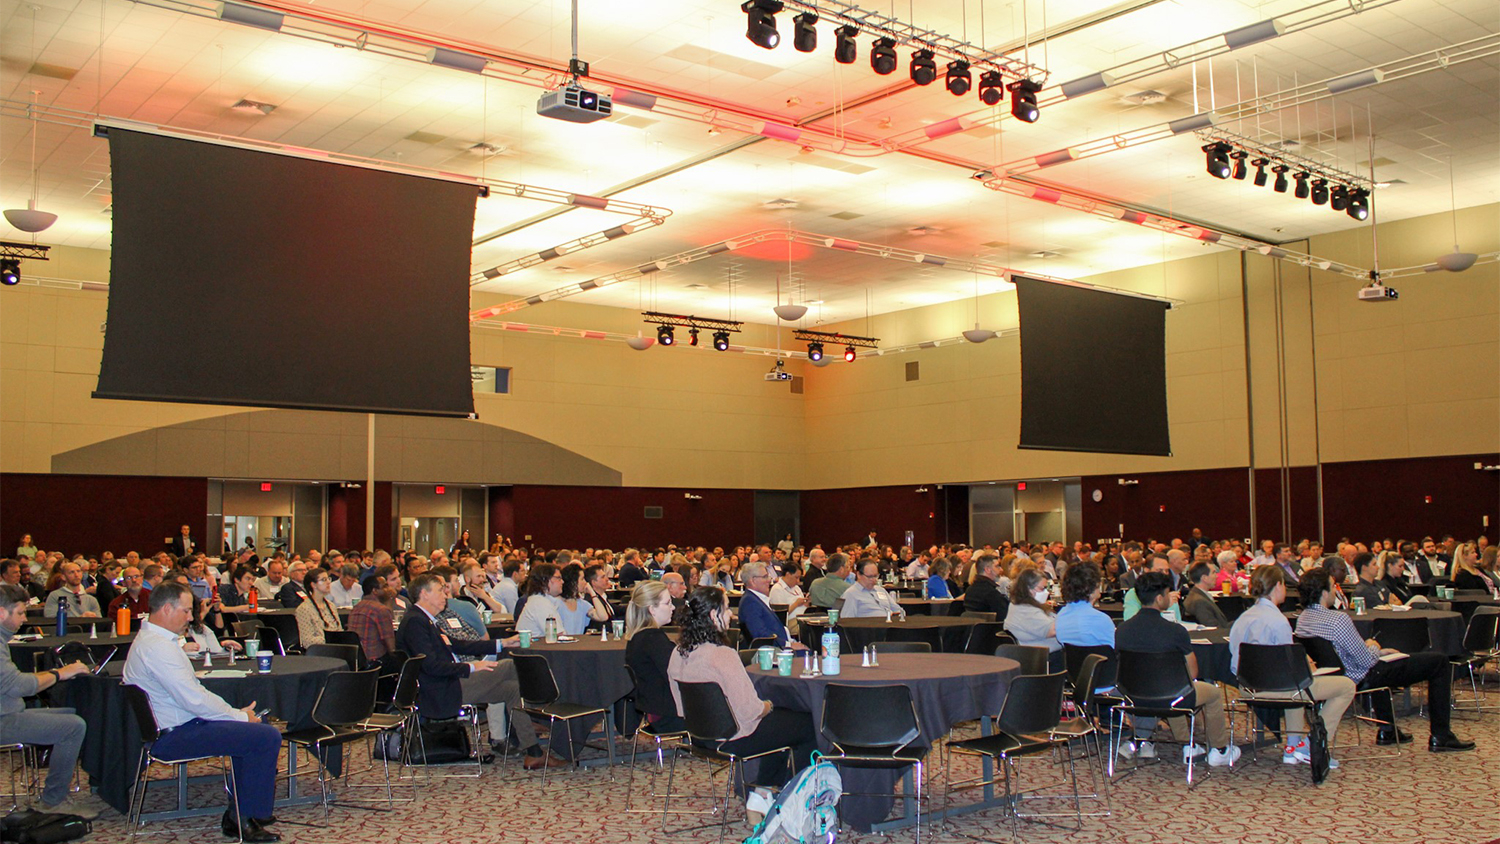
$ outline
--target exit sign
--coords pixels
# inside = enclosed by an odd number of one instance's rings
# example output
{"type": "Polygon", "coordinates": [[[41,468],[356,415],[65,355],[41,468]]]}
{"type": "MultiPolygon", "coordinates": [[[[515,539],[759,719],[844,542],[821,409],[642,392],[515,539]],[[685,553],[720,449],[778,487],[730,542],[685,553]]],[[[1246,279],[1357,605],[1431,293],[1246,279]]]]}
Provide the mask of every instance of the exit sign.
{"type": "Polygon", "coordinates": [[[1016,489],[1019,491],[1025,491],[1028,485],[1024,482],[1021,482],[1016,485],[1016,489]]]}
{"type": "Polygon", "coordinates": [[[260,491],[264,492],[268,492],[272,491],[272,483],[268,482],[262,482],[260,485],[260,491]]]}
{"type": "Polygon", "coordinates": [[[443,485],[436,485],[434,489],[436,495],[442,495],[446,493],[446,487],[443,485]]]}

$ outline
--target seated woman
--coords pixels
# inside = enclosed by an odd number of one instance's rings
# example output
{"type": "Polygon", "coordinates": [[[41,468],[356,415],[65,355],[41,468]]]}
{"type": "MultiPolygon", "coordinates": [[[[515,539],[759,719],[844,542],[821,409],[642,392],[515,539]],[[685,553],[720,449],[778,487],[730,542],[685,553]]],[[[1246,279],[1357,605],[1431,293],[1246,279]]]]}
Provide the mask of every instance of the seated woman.
{"type": "Polygon", "coordinates": [[[206,652],[216,655],[243,650],[240,642],[227,638],[221,642],[208,622],[212,606],[194,597],[192,618],[185,631],[184,650],[189,654],[200,655],[206,652]]]}
{"type": "Polygon", "coordinates": [[[1452,585],[1455,590],[1482,590],[1492,595],[1496,594],[1496,584],[1481,567],[1480,556],[1474,542],[1464,542],[1456,546],[1453,553],[1452,585]]]}
{"type": "Polygon", "coordinates": [[[563,578],[556,566],[548,563],[540,563],[531,567],[523,592],[523,603],[518,604],[519,612],[516,623],[516,629],[530,631],[537,640],[545,636],[548,618],[557,620],[559,632],[562,628],[559,596],[562,592],[563,578]]]}
{"type": "Polygon", "coordinates": [[[576,562],[565,566],[562,571],[562,588],[559,598],[559,615],[564,633],[575,636],[583,635],[591,621],[609,622],[611,614],[601,598],[585,583],[583,577],[584,567],[576,562]]]}
{"type": "Polygon", "coordinates": [[[699,587],[691,592],[682,611],[678,643],[670,658],[668,675],[677,712],[682,713],[681,682],[709,682],[720,686],[738,727],[732,739],[722,745],[723,750],[740,755],[751,755],[782,747],[791,747],[794,771],[787,771],[775,762],[776,756],[768,757],[757,767],[755,785],[780,786],[794,773],[807,765],[817,742],[812,717],[809,713],[772,707],[771,702],[760,699],[737,652],[725,644],[725,632],[732,623],[727,594],[719,587],[699,587]]]}
{"type": "Polygon", "coordinates": [[[1491,545],[1484,548],[1480,553],[1479,569],[1500,591],[1500,546],[1491,545]]]}
{"type": "Polygon", "coordinates": [[[928,565],[929,576],[927,580],[927,594],[929,599],[950,599],[954,597],[948,586],[947,577],[951,568],[949,563],[945,558],[941,558],[928,565]]]}
{"type": "Polygon", "coordinates": [[[1250,579],[1248,573],[1241,571],[1238,558],[1233,551],[1224,551],[1217,556],[1217,563],[1220,568],[1214,582],[1216,590],[1222,592],[1228,587],[1230,592],[1236,594],[1245,592],[1248,588],[1250,579]]]}
{"type": "Polygon", "coordinates": [[[1061,670],[1063,665],[1062,645],[1056,637],[1056,618],[1047,603],[1046,575],[1041,569],[1030,565],[1021,565],[1013,575],[1009,608],[1004,623],[1004,629],[1012,635],[1020,645],[1046,647],[1049,651],[1049,663],[1053,671],[1061,670]]]}
{"type": "Polygon", "coordinates": [[[675,611],[670,592],[663,582],[650,580],[637,583],[626,608],[626,637],[625,660],[636,677],[635,704],[657,734],[683,730],[685,725],[677,712],[671,693],[668,669],[675,646],[661,628],[669,624],[675,611]]]}
{"type": "Polygon", "coordinates": [[[297,624],[299,640],[302,647],[325,643],[325,631],[343,631],[344,627],[337,609],[331,601],[330,594],[332,580],[327,569],[317,568],[306,575],[304,583],[308,598],[298,605],[294,612],[297,624]]]}

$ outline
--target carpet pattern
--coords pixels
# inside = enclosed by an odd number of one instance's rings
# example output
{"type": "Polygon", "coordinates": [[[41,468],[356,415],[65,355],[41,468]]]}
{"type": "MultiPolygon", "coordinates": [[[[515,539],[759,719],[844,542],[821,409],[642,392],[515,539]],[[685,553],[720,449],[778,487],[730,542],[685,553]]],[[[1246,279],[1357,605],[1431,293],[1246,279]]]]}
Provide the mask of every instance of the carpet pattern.
{"type": "MultiPolygon", "coordinates": [[[[1023,821],[1013,838],[1005,812],[995,808],[922,828],[923,838],[936,844],[995,841],[1142,844],[1161,842],[1270,844],[1476,844],[1500,837],[1499,713],[1455,716],[1454,731],[1479,743],[1476,752],[1436,755],[1425,751],[1426,721],[1412,716],[1402,723],[1418,739],[1397,758],[1361,761],[1361,757],[1389,749],[1373,747],[1373,732],[1364,730],[1365,748],[1338,750],[1343,765],[1321,787],[1311,785],[1307,767],[1282,765],[1278,748],[1264,749],[1256,763],[1247,754],[1234,769],[1199,767],[1200,781],[1189,790],[1175,749],[1161,744],[1162,758],[1113,783],[1111,817],[1087,817],[1075,832],[1071,815],[1061,828],[1023,821]]],[[[487,767],[479,778],[436,778],[419,786],[417,802],[399,803],[389,812],[333,805],[327,829],[295,823],[323,824],[323,812],[317,805],[277,809],[282,822],[274,828],[286,842],[400,842],[404,844],[483,842],[511,844],[603,844],[665,841],[703,844],[720,840],[718,827],[676,831],[701,818],[672,817],[666,832],[648,778],[637,772],[635,808],[657,807],[654,813],[625,813],[627,768],[553,769],[542,791],[539,774],[522,771],[516,758],[487,767]]],[[[150,823],[144,828],[153,842],[223,842],[213,815],[213,828],[205,829],[207,818],[150,823]]],[[[711,794],[705,762],[684,757],[679,762],[676,789],[711,794]]],[[[106,808],[90,841],[123,841],[129,832],[122,816],[106,808]]],[[[1046,759],[1022,763],[1022,786],[1057,781],[1058,770],[1046,759]]],[[[852,842],[912,841],[910,829],[879,835],[841,832],[839,838],[852,842]]],[[[735,806],[725,840],[741,841],[749,834],[741,803],[735,806]]],[[[929,764],[931,807],[942,806],[941,762],[929,764]]],[[[222,804],[222,793],[204,784],[191,789],[194,805],[222,804]]],[[[1071,802],[1027,801],[1027,811],[1071,811],[1071,802]]],[[[370,786],[381,782],[379,768],[352,773],[349,783],[370,786]]],[[[977,764],[954,754],[954,778],[976,775],[977,764]]],[[[173,792],[154,788],[149,805],[162,808],[173,792]]],[[[369,760],[362,744],[351,749],[356,770],[369,760]]],[[[706,798],[677,803],[682,808],[707,807],[706,798]]],[[[648,755],[640,755],[641,772],[651,767],[648,755]]],[[[456,773],[463,769],[437,767],[435,773],[456,773]]],[[[957,803],[975,794],[967,791],[953,798],[957,803]]],[[[1341,741],[1353,738],[1349,722],[1341,741]]],[[[1085,800],[1085,812],[1101,808],[1085,800]]]]}

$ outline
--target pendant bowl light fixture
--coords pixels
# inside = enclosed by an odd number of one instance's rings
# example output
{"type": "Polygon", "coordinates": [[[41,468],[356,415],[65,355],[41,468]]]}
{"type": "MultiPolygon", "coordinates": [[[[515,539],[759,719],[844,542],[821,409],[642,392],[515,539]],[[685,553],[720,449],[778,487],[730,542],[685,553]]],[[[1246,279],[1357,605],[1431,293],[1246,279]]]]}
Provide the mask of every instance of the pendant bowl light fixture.
{"type": "Polygon", "coordinates": [[[1473,266],[1478,258],[1478,254],[1461,251],[1457,243],[1456,194],[1454,183],[1452,157],[1450,153],[1449,159],[1450,181],[1450,204],[1454,237],[1454,252],[1439,256],[1435,262],[1443,270],[1451,272],[1462,272],[1473,266]]]}
{"type": "MultiPolygon", "coordinates": [[[[28,117],[31,121],[31,157],[30,172],[32,184],[31,196],[27,202],[26,208],[4,209],[3,215],[10,225],[21,231],[33,234],[43,231],[53,225],[58,218],[56,214],[36,209],[39,198],[39,181],[36,160],[36,148],[39,123],[36,119],[35,110],[40,91],[32,91],[33,101],[28,108],[28,117]]],[[[35,28],[35,7],[33,7],[33,33],[35,28]]]]}
{"type": "MultiPolygon", "coordinates": [[[[778,304],[772,309],[780,321],[794,322],[802,318],[808,311],[808,306],[789,303],[781,304],[780,293],[780,273],[776,275],[776,300],[778,304]]],[[[789,244],[788,251],[788,274],[790,280],[791,270],[791,249],[789,244]]]]}
{"type": "Polygon", "coordinates": [[[629,347],[637,351],[645,351],[655,344],[655,339],[643,336],[639,332],[636,337],[629,338],[625,341],[629,347]]]}
{"type": "Polygon", "coordinates": [[[979,286],[978,273],[976,272],[974,277],[975,289],[975,321],[974,328],[962,331],[964,338],[968,341],[975,344],[982,343],[996,336],[996,332],[981,328],[979,322],[979,286]]]}

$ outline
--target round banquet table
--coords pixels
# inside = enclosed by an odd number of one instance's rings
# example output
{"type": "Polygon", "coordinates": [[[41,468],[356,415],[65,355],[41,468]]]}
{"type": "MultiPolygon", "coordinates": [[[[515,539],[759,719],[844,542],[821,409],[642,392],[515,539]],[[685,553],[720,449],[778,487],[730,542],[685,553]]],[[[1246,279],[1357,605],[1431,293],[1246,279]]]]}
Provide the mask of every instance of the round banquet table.
{"type": "MultiPolygon", "coordinates": [[[[952,616],[910,615],[904,620],[886,622],[884,618],[840,618],[836,626],[841,634],[841,648],[846,653],[861,653],[865,646],[881,641],[937,641],[936,651],[947,653],[961,653],[966,645],[970,630],[980,620],[972,617],[952,616]]],[[[810,647],[816,647],[827,624],[826,617],[809,619],[805,615],[799,622],[799,635],[802,641],[810,647]]]]}
{"type": "MultiPolygon", "coordinates": [[[[1397,619],[1404,618],[1425,619],[1428,624],[1430,645],[1429,650],[1451,657],[1462,655],[1465,630],[1464,618],[1459,612],[1434,609],[1389,610],[1371,609],[1363,615],[1357,615],[1348,610],[1343,611],[1352,618],[1356,629],[1361,637],[1368,639],[1373,637],[1375,621],[1384,618],[1397,619]]],[[[1287,613],[1288,617],[1295,618],[1295,613],[1287,613]]]]}
{"type": "Polygon", "coordinates": [[[938,616],[959,615],[963,610],[963,601],[950,598],[946,599],[925,599],[914,597],[900,597],[897,602],[910,615],[925,615],[938,616]]]}
{"type": "Polygon", "coordinates": [[[87,632],[69,634],[63,637],[49,635],[35,640],[19,641],[13,640],[9,643],[12,660],[18,669],[25,672],[35,672],[37,656],[67,643],[80,642],[88,646],[96,661],[102,661],[108,654],[111,648],[117,649],[110,667],[123,664],[131,643],[135,637],[133,633],[123,637],[117,637],[102,631],[97,638],[91,638],[87,632]]]}
{"type": "Polygon", "coordinates": [[[1459,613],[1465,620],[1465,624],[1473,614],[1475,609],[1480,606],[1500,606],[1500,600],[1483,590],[1461,590],[1456,592],[1454,597],[1446,600],[1452,610],[1459,613]]]}
{"type": "MultiPolygon", "coordinates": [[[[812,713],[821,751],[832,752],[819,724],[828,684],[873,685],[903,684],[911,691],[920,727],[919,746],[929,747],[956,724],[999,713],[1011,678],[1019,673],[1019,662],[1004,658],[958,654],[923,655],[911,654],[888,654],[881,657],[879,667],[861,668],[858,658],[843,660],[843,671],[837,676],[802,677],[802,659],[795,659],[792,676],[781,677],[775,669],[764,671],[753,665],[747,669],[758,693],[777,707],[812,713]]],[[[840,801],[840,819],[864,833],[889,814],[895,801],[891,795],[899,772],[852,768],[841,771],[846,791],[879,792],[871,795],[848,795],[840,801]]]]}
{"type": "MultiPolygon", "coordinates": [[[[116,661],[105,667],[101,675],[83,675],[58,685],[54,697],[61,705],[71,707],[89,724],[80,760],[102,799],[123,814],[128,810],[129,795],[141,746],[139,732],[123,694],[123,662],[116,661]]],[[[287,721],[291,730],[313,726],[310,714],[329,673],[347,668],[343,660],[321,657],[274,656],[270,674],[257,673],[248,659],[237,660],[232,668],[248,672],[238,677],[202,678],[203,686],[237,709],[256,701],[260,707],[270,708],[270,717],[287,721]]],[[[214,667],[217,671],[231,669],[221,658],[214,667]]],[[[337,766],[338,759],[328,759],[331,773],[337,766]]]]}
{"type": "MultiPolygon", "coordinates": [[[[97,627],[101,633],[108,633],[114,631],[114,619],[110,617],[99,616],[89,617],[69,615],[64,621],[66,626],[70,629],[80,629],[86,631],[91,627],[97,627]]],[[[30,628],[38,628],[41,632],[48,633],[55,631],[56,617],[48,618],[39,612],[35,613],[29,610],[24,626],[30,628]]],[[[140,622],[133,620],[133,626],[140,622]]]]}
{"type": "MultiPolygon", "coordinates": [[[[260,624],[277,630],[283,647],[288,649],[300,646],[300,641],[295,608],[264,609],[254,613],[245,612],[241,613],[231,612],[224,613],[226,628],[237,621],[256,621],[260,624]]],[[[339,607],[337,611],[346,630],[351,609],[339,607]]]]}
{"type": "MultiPolygon", "coordinates": [[[[550,644],[534,640],[530,648],[516,649],[511,652],[543,655],[547,659],[558,688],[560,700],[609,710],[633,691],[633,685],[625,668],[625,641],[612,638],[605,642],[595,633],[577,637],[577,642],[550,644]]],[[[599,720],[595,718],[579,718],[572,721],[568,731],[557,729],[551,736],[551,747],[558,755],[572,759],[574,746],[580,748],[599,720]]]]}
{"type": "Polygon", "coordinates": [[[1207,682],[1222,682],[1237,686],[1237,679],[1231,669],[1231,661],[1228,640],[1229,628],[1214,628],[1189,632],[1193,650],[1198,664],[1198,678],[1207,682]]]}

